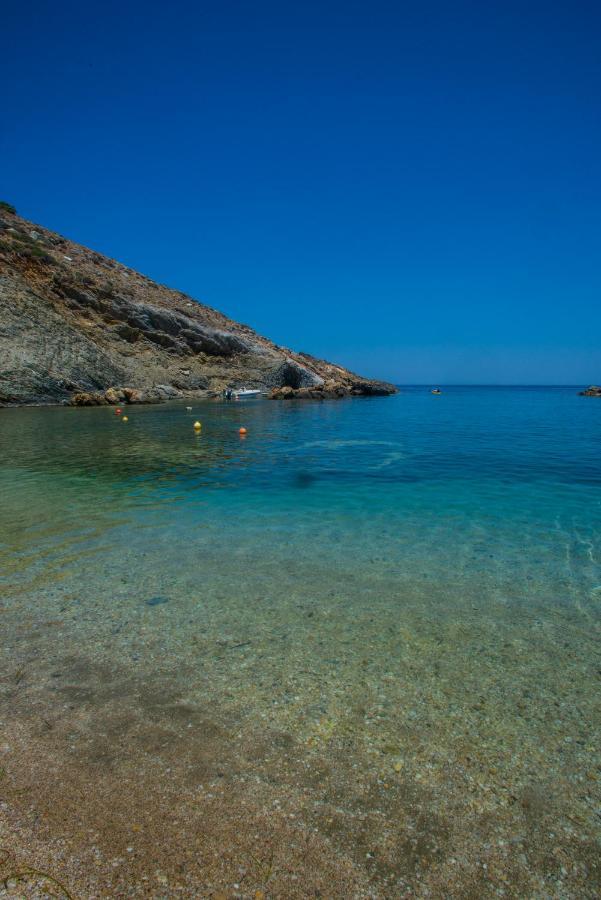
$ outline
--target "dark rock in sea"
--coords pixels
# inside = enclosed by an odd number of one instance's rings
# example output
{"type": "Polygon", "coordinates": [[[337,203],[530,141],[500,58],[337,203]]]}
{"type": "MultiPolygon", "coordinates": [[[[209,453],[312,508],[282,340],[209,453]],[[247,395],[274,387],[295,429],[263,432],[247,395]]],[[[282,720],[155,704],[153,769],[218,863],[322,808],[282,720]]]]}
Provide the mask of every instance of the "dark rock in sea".
{"type": "Polygon", "coordinates": [[[584,396],[601,397],[601,386],[591,385],[587,389],[580,392],[579,396],[584,396]]]}
{"type": "Polygon", "coordinates": [[[135,271],[19,217],[5,206],[0,208],[0,406],[69,403],[74,406],[115,405],[125,403],[156,403],[181,397],[218,396],[225,388],[257,387],[277,398],[319,399],[390,394],[397,392],[395,386],[362,378],[341,367],[280,346],[187,295],[155,283],[135,271]]]}

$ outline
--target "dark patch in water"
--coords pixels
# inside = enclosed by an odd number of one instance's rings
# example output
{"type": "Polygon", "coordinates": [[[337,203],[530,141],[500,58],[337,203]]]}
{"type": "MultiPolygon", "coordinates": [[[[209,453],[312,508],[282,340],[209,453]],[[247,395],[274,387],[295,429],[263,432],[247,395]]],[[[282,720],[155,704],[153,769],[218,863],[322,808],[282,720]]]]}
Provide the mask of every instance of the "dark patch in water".
{"type": "Polygon", "coordinates": [[[309,472],[301,471],[295,474],[294,482],[295,486],[299,488],[306,488],[312,485],[317,479],[315,475],[309,472]]]}
{"type": "Polygon", "coordinates": [[[155,606],[167,603],[169,602],[169,598],[162,596],[155,596],[145,601],[147,606],[155,606]]]}

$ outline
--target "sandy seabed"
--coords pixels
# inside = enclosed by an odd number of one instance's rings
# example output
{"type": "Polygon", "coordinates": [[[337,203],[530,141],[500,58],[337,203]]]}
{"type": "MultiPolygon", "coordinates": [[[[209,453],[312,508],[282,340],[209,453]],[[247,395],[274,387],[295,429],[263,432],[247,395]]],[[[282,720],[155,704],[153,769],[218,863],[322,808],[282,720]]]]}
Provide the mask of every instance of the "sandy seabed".
{"type": "MultiPolygon", "coordinates": [[[[262,625],[256,608],[223,631],[180,629],[182,610],[144,607],[149,625],[135,629],[145,642],[148,658],[118,666],[131,637],[114,636],[125,643],[121,653],[106,638],[116,630],[113,619],[96,617],[94,655],[81,654],[73,637],[56,641],[65,619],[47,618],[42,629],[27,625],[28,663],[18,652],[3,670],[0,759],[0,897],[326,897],[330,898],[465,897],[598,897],[600,886],[597,746],[594,741],[595,693],[581,690],[590,664],[579,656],[587,639],[570,614],[563,625],[562,666],[551,665],[557,637],[529,633],[518,615],[506,626],[499,659],[499,634],[478,610],[434,625],[407,606],[401,626],[386,609],[358,624],[343,603],[298,604],[293,594],[280,610],[287,623],[297,614],[295,646],[288,646],[273,610],[266,609],[262,625]],[[338,646],[340,659],[306,653],[312,638],[338,646]],[[444,648],[456,645],[460,633],[464,652],[450,657],[444,648]],[[501,663],[512,676],[503,684],[497,679],[501,663]]],[[[114,616],[132,614],[117,607],[114,616]]]]}

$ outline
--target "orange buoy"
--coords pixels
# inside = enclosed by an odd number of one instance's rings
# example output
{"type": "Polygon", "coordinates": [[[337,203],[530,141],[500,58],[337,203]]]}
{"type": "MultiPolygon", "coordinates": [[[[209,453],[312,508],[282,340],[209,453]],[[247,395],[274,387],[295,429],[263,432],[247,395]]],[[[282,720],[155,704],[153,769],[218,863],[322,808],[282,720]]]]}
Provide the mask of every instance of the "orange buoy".
{"type": "Polygon", "coordinates": [[[239,434],[241,435],[245,435],[247,434],[247,430],[245,427],[241,427],[239,430],[239,434]]]}
{"type": "Polygon", "coordinates": [[[121,414],[122,411],[121,408],[117,407],[115,410],[115,415],[117,415],[121,414]]]}

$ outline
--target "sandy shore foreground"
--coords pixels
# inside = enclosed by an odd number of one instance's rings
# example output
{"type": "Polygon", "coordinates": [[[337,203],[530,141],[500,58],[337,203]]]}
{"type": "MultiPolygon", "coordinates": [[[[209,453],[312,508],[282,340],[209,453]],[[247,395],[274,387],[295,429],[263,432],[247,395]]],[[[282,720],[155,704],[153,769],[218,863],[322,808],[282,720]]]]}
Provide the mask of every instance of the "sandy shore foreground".
{"type": "Polygon", "coordinates": [[[268,734],[266,745],[223,742],[219,727],[204,722],[205,739],[193,754],[165,724],[140,723],[127,739],[139,745],[135,753],[122,757],[109,751],[110,735],[97,735],[85,753],[64,742],[69,737],[47,723],[3,722],[0,763],[0,896],[77,898],[118,897],[306,898],[423,897],[595,897],[598,886],[598,862],[594,842],[583,841],[576,821],[573,842],[553,833],[553,813],[544,796],[522,797],[517,806],[493,815],[469,804],[444,820],[434,812],[434,797],[415,793],[402,779],[371,782],[345,765],[343,754],[328,760],[310,757],[293,745],[279,747],[270,764],[266,747],[279,737],[268,734]],[[526,838],[498,839],[500,833],[510,834],[518,821],[525,825],[526,838]],[[550,876],[557,880],[549,892],[550,876]]]}
{"type": "Polygon", "coordinates": [[[399,643],[399,626],[385,626],[387,609],[348,630],[336,609],[302,618],[309,624],[320,614],[319,641],[345,641],[341,662],[306,671],[311,635],[294,642],[287,655],[286,682],[273,635],[244,642],[244,621],[225,645],[206,635],[199,655],[197,632],[180,628],[171,635],[167,617],[156,630],[143,632],[146,654],[135,666],[119,648],[111,619],[94,614],[86,653],[76,651],[77,633],[49,620],[42,629],[20,620],[19,605],[4,612],[5,633],[25,634],[27,655],[18,641],[0,677],[0,896],[82,898],[376,898],[597,898],[601,889],[598,806],[599,771],[594,727],[597,696],[581,673],[594,654],[584,651],[585,633],[566,624],[561,645],[552,631],[549,646],[514,615],[511,626],[524,639],[501,644],[512,680],[498,681],[498,635],[479,618],[463,619],[462,655],[443,655],[440,648],[453,646],[457,623],[439,618],[436,628],[404,611],[411,639],[399,643]],[[440,678],[442,663],[450,665],[448,677],[440,678]]]}
{"type": "Polygon", "coordinates": [[[368,873],[346,854],[335,849],[330,841],[287,811],[293,804],[274,801],[276,794],[269,785],[253,780],[235,783],[224,777],[205,787],[191,786],[183,771],[156,764],[141,772],[107,770],[56,757],[23,727],[3,730],[0,794],[0,895],[14,897],[201,897],[370,897],[368,873]]]}

